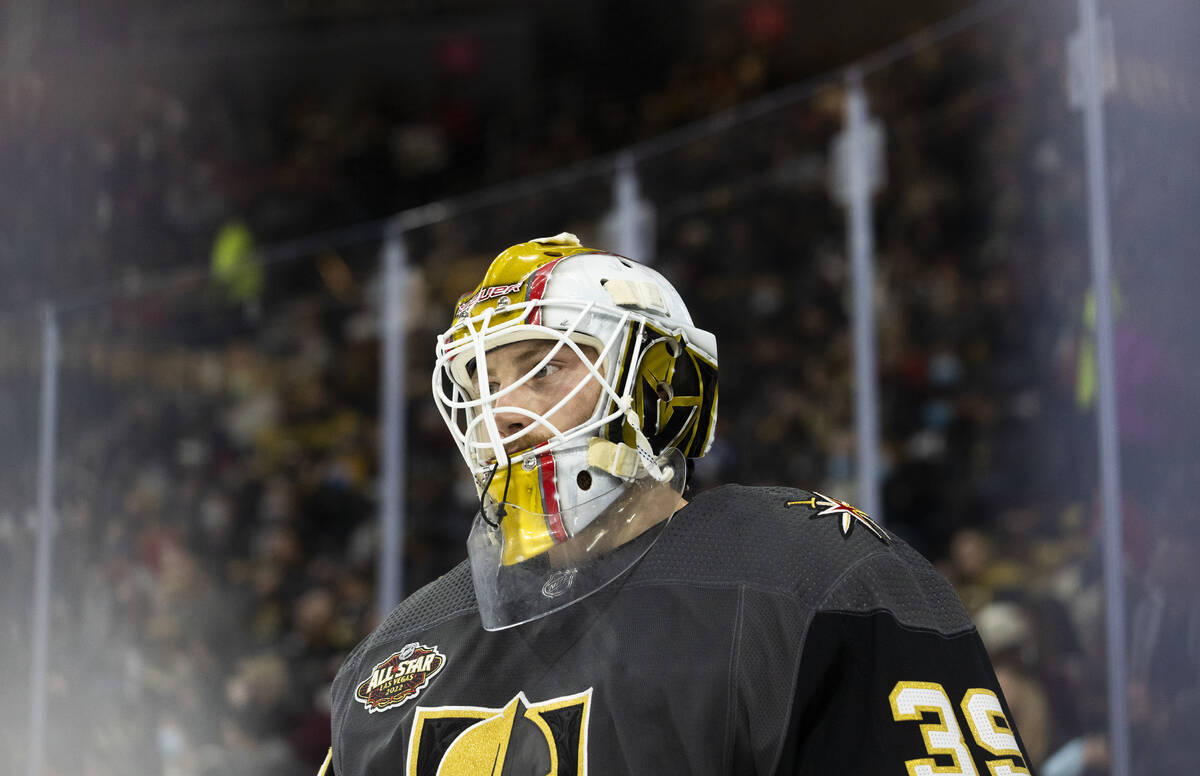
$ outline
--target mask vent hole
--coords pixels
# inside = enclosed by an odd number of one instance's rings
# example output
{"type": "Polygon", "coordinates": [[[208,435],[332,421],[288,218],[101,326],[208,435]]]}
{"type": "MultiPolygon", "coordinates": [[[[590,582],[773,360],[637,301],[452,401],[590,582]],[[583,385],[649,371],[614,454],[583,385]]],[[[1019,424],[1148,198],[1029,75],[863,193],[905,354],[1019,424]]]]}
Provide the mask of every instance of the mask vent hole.
{"type": "Polygon", "coordinates": [[[589,471],[580,471],[577,477],[577,484],[580,489],[584,491],[589,490],[592,485],[592,477],[589,471]]]}

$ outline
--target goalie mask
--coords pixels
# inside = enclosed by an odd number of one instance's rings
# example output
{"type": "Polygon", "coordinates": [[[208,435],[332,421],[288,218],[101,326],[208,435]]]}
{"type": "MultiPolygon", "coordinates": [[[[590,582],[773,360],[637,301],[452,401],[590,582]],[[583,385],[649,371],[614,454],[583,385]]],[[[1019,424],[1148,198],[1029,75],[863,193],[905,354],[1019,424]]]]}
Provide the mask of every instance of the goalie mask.
{"type": "Polygon", "coordinates": [[[582,246],[574,235],[565,233],[512,246],[494,260],[479,286],[457,302],[452,325],[438,340],[433,381],[434,400],[473,476],[482,502],[467,545],[483,623],[489,631],[525,622],[566,606],[604,586],[643,556],[679,505],[686,478],[686,460],[702,457],[711,445],[716,420],[717,366],[715,337],[695,327],[680,296],[658,272],[623,257],[582,246]]]}

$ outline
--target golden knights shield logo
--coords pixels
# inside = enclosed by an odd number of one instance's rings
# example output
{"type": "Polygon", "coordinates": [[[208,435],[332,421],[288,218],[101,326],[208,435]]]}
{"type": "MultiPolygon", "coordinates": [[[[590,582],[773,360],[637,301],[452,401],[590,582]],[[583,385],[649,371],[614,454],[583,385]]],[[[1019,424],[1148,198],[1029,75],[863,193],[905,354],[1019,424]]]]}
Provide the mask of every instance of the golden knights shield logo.
{"type": "Polygon", "coordinates": [[[400,705],[417,695],[444,666],[447,658],[435,646],[431,647],[414,642],[409,644],[374,667],[369,677],[356,687],[355,697],[371,713],[380,712],[400,705]]]}
{"type": "Polygon", "coordinates": [[[501,776],[507,763],[547,776],[587,776],[587,743],[592,687],[583,692],[532,704],[522,691],[501,708],[462,706],[418,707],[415,712],[407,759],[406,776],[501,776]]]}

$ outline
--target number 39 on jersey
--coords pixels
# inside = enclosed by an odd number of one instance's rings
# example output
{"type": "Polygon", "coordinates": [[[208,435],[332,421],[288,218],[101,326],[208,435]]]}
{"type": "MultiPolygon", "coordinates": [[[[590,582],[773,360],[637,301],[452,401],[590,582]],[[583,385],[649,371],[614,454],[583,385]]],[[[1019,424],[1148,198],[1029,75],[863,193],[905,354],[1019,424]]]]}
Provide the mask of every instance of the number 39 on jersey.
{"type": "MultiPolygon", "coordinates": [[[[934,682],[901,681],[896,683],[888,697],[894,721],[918,723],[928,756],[909,760],[905,763],[909,776],[980,776],[970,751],[952,701],[942,685],[934,682]]],[[[1030,775],[1011,726],[994,691],[984,688],[973,688],[966,691],[958,705],[975,745],[986,753],[984,760],[990,776],[1007,776],[1030,775]]]]}

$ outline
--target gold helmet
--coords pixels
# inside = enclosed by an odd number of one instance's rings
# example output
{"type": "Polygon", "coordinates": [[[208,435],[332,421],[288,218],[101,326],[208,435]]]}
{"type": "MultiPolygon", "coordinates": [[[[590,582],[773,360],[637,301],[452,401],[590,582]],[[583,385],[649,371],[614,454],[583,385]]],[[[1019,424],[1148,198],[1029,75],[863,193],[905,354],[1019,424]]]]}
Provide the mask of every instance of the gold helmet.
{"type": "Polygon", "coordinates": [[[557,548],[560,556],[579,556],[569,546],[573,538],[599,531],[598,520],[641,490],[666,483],[681,491],[686,468],[682,460],[702,457],[711,447],[717,412],[717,355],[714,335],[695,327],[679,293],[656,271],[627,258],[581,245],[576,236],[566,233],[515,245],[496,256],[478,287],[457,301],[451,325],[437,342],[433,387],[434,399],[475,480],[481,499],[481,521],[502,567],[523,566],[557,548]],[[540,413],[504,402],[565,349],[586,365],[586,376],[552,407],[540,413]],[[526,340],[547,340],[546,353],[511,384],[495,391],[487,356],[499,347],[526,340]],[[550,420],[561,407],[590,386],[599,386],[597,402],[586,420],[570,428],[556,428],[550,420]],[[513,413],[524,419],[512,433],[502,431],[496,415],[513,413]]]}

